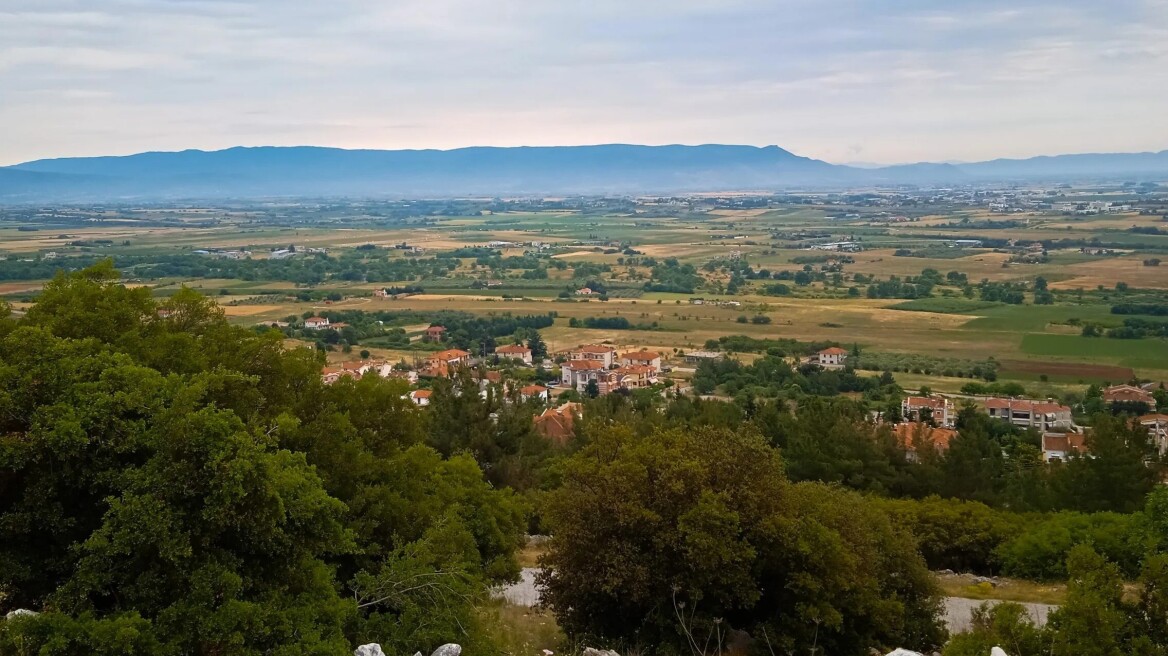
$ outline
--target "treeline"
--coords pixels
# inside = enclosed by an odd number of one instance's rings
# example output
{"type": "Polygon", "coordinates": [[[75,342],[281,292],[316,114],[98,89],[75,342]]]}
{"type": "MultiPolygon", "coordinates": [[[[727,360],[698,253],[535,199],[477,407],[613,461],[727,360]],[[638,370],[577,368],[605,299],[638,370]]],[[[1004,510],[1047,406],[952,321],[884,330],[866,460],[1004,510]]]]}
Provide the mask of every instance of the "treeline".
{"type": "Polygon", "coordinates": [[[694,390],[702,394],[710,394],[719,388],[728,395],[735,395],[743,392],[762,397],[774,397],[788,391],[797,390],[802,394],[832,396],[847,392],[866,392],[892,383],[890,377],[881,380],[880,376],[864,377],[858,376],[851,370],[825,370],[816,365],[808,365],[795,370],[780,357],[768,355],[746,366],[734,359],[710,360],[704,361],[697,366],[693,379],[694,390]]]}
{"type": "Polygon", "coordinates": [[[731,335],[705,341],[704,348],[708,350],[741,353],[765,353],[772,356],[779,357],[790,355],[811,355],[830,347],[838,347],[839,343],[833,341],[811,342],[802,342],[789,338],[757,338],[744,335],[731,335]]]}
{"type": "Polygon", "coordinates": [[[655,330],[659,329],[659,325],[656,321],[649,323],[632,323],[627,318],[617,316],[615,317],[586,317],[582,319],[574,317],[569,319],[569,326],[596,329],[629,330],[655,330]]]}
{"type": "Polygon", "coordinates": [[[978,378],[991,382],[997,379],[998,364],[993,360],[980,361],[915,354],[880,352],[865,350],[846,361],[849,365],[859,369],[967,378],[978,378]]]}
{"type": "Polygon", "coordinates": [[[1160,316],[1168,316],[1168,304],[1154,303],[1128,303],[1124,304],[1116,304],[1111,307],[1111,313],[1119,315],[1137,315],[1160,316]]]}

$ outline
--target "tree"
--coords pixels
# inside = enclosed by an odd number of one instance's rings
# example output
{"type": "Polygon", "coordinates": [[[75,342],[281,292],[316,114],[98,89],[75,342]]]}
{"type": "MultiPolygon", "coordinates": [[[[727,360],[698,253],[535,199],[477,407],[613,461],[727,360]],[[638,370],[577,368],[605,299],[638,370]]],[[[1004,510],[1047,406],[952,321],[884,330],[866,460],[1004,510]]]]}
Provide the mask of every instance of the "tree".
{"type": "Polygon", "coordinates": [[[882,513],[859,495],[815,484],[791,485],[785,478],[777,452],[748,430],[706,429],[656,431],[641,439],[619,425],[603,433],[565,464],[563,486],[549,494],[545,510],[553,535],[538,582],[546,587],[546,600],[569,636],[591,636],[702,651],[706,636],[740,630],[766,637],[778,653],[819,651],[844,656],[867,654],[869,649],[897,643],[930,650],[944,639],[936,617],[939,609],[930,576],[907,535],[894,529],[882,513]]]}
{"type": "Polygon", "coordinates": [[[1133,512],[1143,507],[1145,498],[1157,483],[1159,469],[1153,447],[1144,428],[1138,424],[1133,424],[1123,417],[1097,415],[1093,420],[1092,431],[1086,436],[1086,443],[1090,456],[1074,456],[1052,476],[1052,485],[1059,497],[1070,500],[1072,508],[1089,512],[1102,511],[1133,512]]]}
{"type": "Polygon", "coordinates": [[[467,454],[446,458],[424,444],[426,416],[404,397],[405,383],[372,377],[321,384],[322,356],[306,349],[283,349],[283,334],[229,326],[214,304],[186,289],[164,303],[165,316],[158,315],[151,300],[116,284],[116,272],[103,266],[54,279],[45,306],[34,306],[19,326],[0,317],[0,588],[5,604],[46,610],[36,617],[0,623],[0,652],[63,653],[347,653],[358,639],[392,645],[396,651],[457,639],[492,652],[474,618],[489,585],[511,580],[519,573],[514,553],[525,525],[524,508],[511,492],[496,489],[467,454]],[[402,576],[434,579],[436,586],[406,590],[402,576]]]}
{"type": "Polygon", "coordinates": [[[1050,622],[1056,636],[1050,652],[1056,656],[1123,656],[1131,653],[1126,644],[1130,638],[1130,626],[1123,602],[1123,585],[1119,570],[1088,546],[1081,545],[1072,550],[1067,559],[1067,568],[1069,577],[1067,599],[1063,606],[1051,615],[1050,622]]]}
{"type": "Polygon", "coordinates": [[[527,347],[531,350],[533,361],[537,362],[546,358],[548,353],[546,345],[538,331],[532,331],[527,343],[527,347]]]}
{"type": "Polygon", "coordinates": [[[590,379],[585,387],[585,395],[589,398],[595,399],[595,398],[599,397],[600,393],[599,385],[595,379],[590,379]]]}

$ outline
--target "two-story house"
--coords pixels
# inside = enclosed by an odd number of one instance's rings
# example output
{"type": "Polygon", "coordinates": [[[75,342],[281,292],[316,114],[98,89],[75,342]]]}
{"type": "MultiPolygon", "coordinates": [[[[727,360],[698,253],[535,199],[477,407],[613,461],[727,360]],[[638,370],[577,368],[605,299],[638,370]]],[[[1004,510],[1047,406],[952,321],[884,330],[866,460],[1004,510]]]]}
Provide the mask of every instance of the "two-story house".
{"type": "Polygon", "coordinates": [[[815,357],[814,362],[825,368],[841,368],[844,366],[849,354],[847,350],[839,347],[832,347],[819,351],[815,357]]]}
{"type": "Polygon", "coordinates": [[[1050,431],[1058,429],[1069,430],[1075,428],[1073,421],[1071,408],[1051,401],[1037,401],[1022,399],[1013,399],[993,398],[986,401],[985,406],[988,414],[992,417],[1008,421],[1020,427],[1033,428],[1043,431],[1050,431]]]}
{"type": "Polygon", "coordinates": [[[530,349],[522,345],[507,345],[495,348],[495,354],[504,359],[509,359],[520,360],[525,364],[530,366],[533,362],[532,353],[530,349]]]}
{"type": "Polygon", "coordinates": [[[949,399],[938,396],[921,397],[917,396],[911,396],[904,399],[901,406],[901,413],[906,421],[923,421],[926,416],[931,417],[936,426],[945,427],[952,427],[956,419],[953,404],[949,399]]]}
{"type": "Polygon", "coordinates": [[[613,347],[606,345],[597,344],[595,345],[586,345],[580,346],[570,351],[569,356],[570,360],[581,360],[602,362],[605,369],[613,367],[616,363],[617,350],[613,347]]]}
{"type": "Polygon", "coordinates": [[[642,350],[643,351],[627,352],[620,356],[620,364],[623,366],[647,366],[657,373],[661,372],[662,362],[662,357],[660,353],[652,351],[642,350]]]}

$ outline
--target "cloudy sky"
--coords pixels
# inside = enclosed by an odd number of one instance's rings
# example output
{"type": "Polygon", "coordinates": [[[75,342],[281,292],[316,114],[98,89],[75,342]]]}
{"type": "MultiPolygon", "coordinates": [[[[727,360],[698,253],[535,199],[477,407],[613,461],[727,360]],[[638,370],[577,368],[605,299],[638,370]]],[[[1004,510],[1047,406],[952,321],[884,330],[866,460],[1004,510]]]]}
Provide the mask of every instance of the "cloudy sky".
{"type": "Polygon", "coordinates": [[[983,159],[1077,152],[1158,150],[1168,148],[1168,0],[0,0],[0,165],[37,158],[256,145],[325,145],[355,148],[450,148],[471,145],[552,145],[606,143],[711,143],[776,144],[800,154],[841,162],[897,162],[983,159]]]}

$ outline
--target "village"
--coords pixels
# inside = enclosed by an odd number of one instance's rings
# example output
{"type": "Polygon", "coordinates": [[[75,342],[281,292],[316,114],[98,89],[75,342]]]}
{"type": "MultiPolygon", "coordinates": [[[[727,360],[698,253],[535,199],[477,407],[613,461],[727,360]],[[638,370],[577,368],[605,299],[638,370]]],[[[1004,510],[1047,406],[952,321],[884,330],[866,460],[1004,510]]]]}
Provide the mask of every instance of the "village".
{"type": "MultiPolygon", "coordinates": [[[[470,372],[484,398],[492,390],[523,402],[533,401],[541,410],[531,418],[537,432],[560,446],[574,438],[574,426],[584,411],[583,400],[610,394],[627,394],[646,389],[665,396],[694,393],[683,377],[666,376],[669,372],[692,373],[695,366],[727,357],[723,352],[701,350],[671,354],[648,350],[623,350],[612,344],[582,344],[556,353],[536,355],[530,347],[520,343],[497,346],[493,353],[480,356],[455,348],[434,352],[414,366],[401,362],[362,360],[325,365],[321,373],[324,384],[367,375],[404,380],[411,388],[406,397],[422,409],[430,406],[429,380],[454,376],[460,369],[470,372]],[[503,365],[553,372],[539,384],[512,379],[503,365]]],[[[871,421],[888,424],[910,462],[919,461],[922,449],[944,454],[956,435],[957,406],[970,403],[991,417],[1040,435],[1043,462],[1059,462],[1075,456],[1090,456],[1087,438],[1090,428],[1075,423],[1072,408],[1051,399],[930,393],[906,396],[901,402],[899,416],[889,417],[873,410],[871,421]]],[[[1132,421],[1142,427],[1160,455],[1168,454],[1168,414],[1159,411],[1153,392],[1160,383],[1110,385],[1102,390],[1103,402],[1110,411],[1121,407],[1140,410],[1132,421]]],[[[834,371],[848,368],[849,350],[833,345],[795,363],[834,371]]],[[[310,317],[303,322],[307,328],[318,330],[344,327],[323,317],[310,317]]],[[[446,327],[431,324],[425,331],[424,340],[439,344],[445,339],[446,327]]]]}

